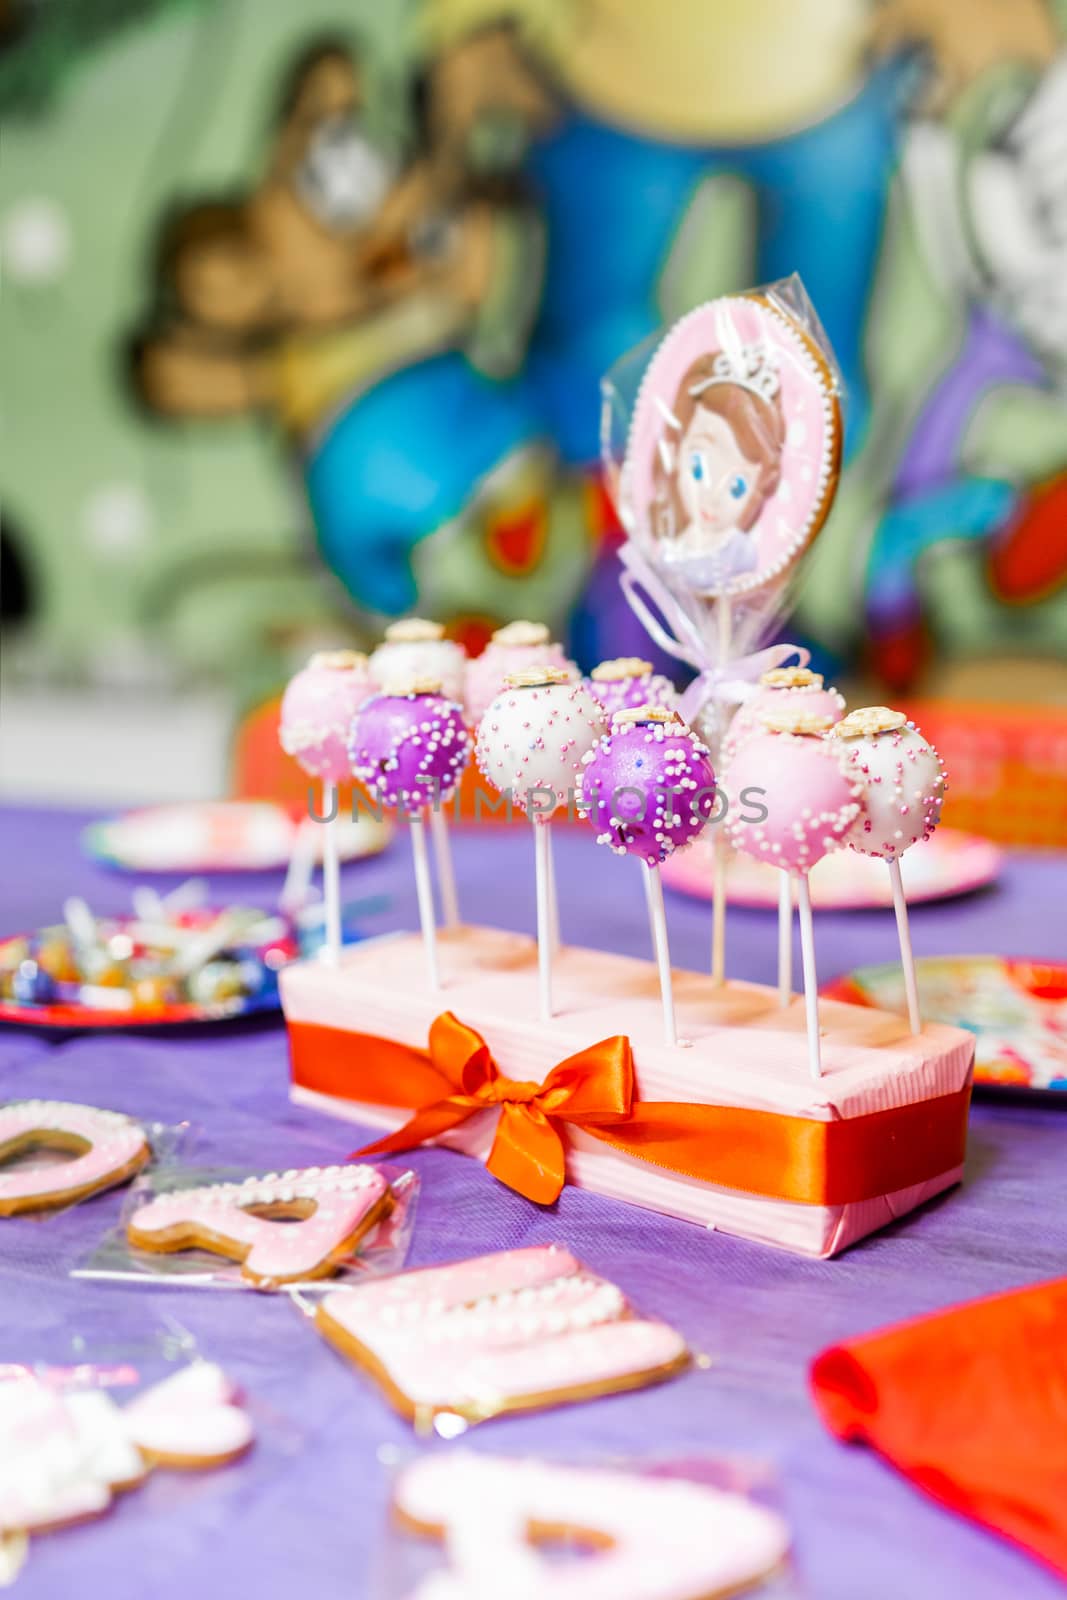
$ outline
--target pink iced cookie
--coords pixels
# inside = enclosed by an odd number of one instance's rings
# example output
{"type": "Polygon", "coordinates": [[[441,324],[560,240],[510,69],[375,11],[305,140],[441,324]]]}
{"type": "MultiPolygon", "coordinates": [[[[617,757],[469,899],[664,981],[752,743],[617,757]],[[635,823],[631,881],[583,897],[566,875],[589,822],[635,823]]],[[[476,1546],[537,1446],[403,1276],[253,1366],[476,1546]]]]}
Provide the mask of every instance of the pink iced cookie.
{"type": "Polygon", "coordinates": [[[822,676],[804,667],[784,667],[763,674],[755,691],[736,711],[727,728],[722,747],[723,761],[729,761],[744,739],[754,732],[763,732],[762,718],[765,714],[797,711],[828,719],[832,725],[838,723],[845,714],[846,704],[844,698],[836,688],[826,687],[822,676]]]}
{"type": "Polygon", "coordinates": [[[411,616],[391,624],[385,631],[385,641],[373,652],[370,662],[371,670],[379,684],[390,693],[395,687],[404,690],[413,679],[428,679],[438,682],[447,700],[463,702],[468,661],[465,650],[457,641],[447,639],[442,624],[411,616]]]}
{"type": "Polygon", "coordinates": [[[834,742],[839,746],[846,771],[857,781],[862,793],[862,810],[843,841],[861,853],[892,860],[921,839],[928,838],[940,819],[946,781],[944,764],[936,751],[904,714],[884,707],[865,707],[850,714],[834,729],[834,742]]]}
{"type": "Polygon", "coordinates": [[[570,678],[578,678],[577,666],[567,658],[561,645],[551,641],[548,628],[543,624],[517,620],[496,631],[482,654],[470,661],[467,671],[466,694],[466,712],[469,723],[476,728],[492,702],[504,688],[506,678],[513,673],[543,667],[561,668],[570,678]]]}
{"type": "Polygon", "coordinates": [[[497,1458],[452,1451],[446,1456],[426,1456],[402,1470],[396,1481],[393,1506],[402,1525],[447,1542],[448,1568],[423,1579],[409,1600],[482,1600],[489,1592],[517,1600],[695,1600],[735,1593],[770,1576],[785,1560],[790,1544],[788,1527],[777,1514],[742,1496],[684,1479],[515,1458],[497,1458]],[[561,1541],[590,1547],[577,1559],[548,1561],[540,1547],[561,1541]]]}
{"type": "Polygon", "coordinates": [[[239,1393],[219,1366],[210,1362],[196,1361],[140,1395],[121,1413],[127,1435],[150,1464],[175,1468],[208,1468],[237,1459],[251,1445],[254,1435],[251,1419],[240,1403],[239,1393]]]}
{"type": "Polygon", "coordinates": [[[385,1179],[372,1167],[348,1165],[297,1170],[247,1180],[163,1193],[135,1211],[127,1226],[128,1241],[137,1248],[161,1253],[199,1248],[240,1262],[243,1276],[255,1283],[278,1284],[328,1276],[361,1239],[391,1208],[391,1193],[385,1179]]]}
{"type": "Polygon", "coordinates": [[[366,699],[377,691],[366,656],[348,650],[313,654],[307,666],[294,676],[283,695],[279,738],[283,749],[310,775],[331,783],[345,782],[350,776],[346,743],[353,718],[366,699]]]}
{"type": "Polygon", "coordinates": [[[129,1179],[148,1162],[152,1154],[142,1128],[125,1115],[67,1102],[34,1100],[17,1102],[0,1107],[0,1216],[59,1207],[77,1202],[129,1179]],[[5,1173],[2,1163],[37,1148],[73,1152],[74,1159],[63,1164],[40,1167],[21,1167],[5,1173]]]}
{"type": "Polygon", "coordinates": [[[578,786],[577,772],[583,757],[609,729],[603,707],[580,681],[574,681],[558,668],[535,668],[515,675],[488,708],[479,725],[475,755],[480,772],[501,792],[510,794],[515,805],[542,815],[567,802],[578,786]]]}
{"type": "Polygon", "coordinates": [[[846,772],[838,741],[826,738],[827,719],[795,714],[783,716],[781,724],[750,735],[740,744],[721,780],[730,801],[724,824],[731,845],[749,856],[789,870],[805,872],[842,841],[860,812],[860,785],[846,772]]]}
{"type": "Polygon", "coordinates": [[[409,1274],[348,1292],[331,1293],[317,1310],[317,1325],[331,1343],[374,1376],[395,1408],[410,1419],[449,1411],[477,1420],[500,1412],[546,1406],[642,1385],[671,1375],[689,1359],[685,1343],[671,1327],[635,1317],[618,1287],[583,1269],[568,1252],[536,1247],[409,1274]]]}

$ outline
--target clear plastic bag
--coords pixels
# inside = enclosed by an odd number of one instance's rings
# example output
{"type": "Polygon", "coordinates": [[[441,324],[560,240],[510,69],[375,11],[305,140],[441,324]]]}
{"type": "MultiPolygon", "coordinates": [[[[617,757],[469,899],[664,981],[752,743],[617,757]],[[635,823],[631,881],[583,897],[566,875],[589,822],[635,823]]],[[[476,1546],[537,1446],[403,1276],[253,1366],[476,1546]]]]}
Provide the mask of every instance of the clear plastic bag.
{"type": "MultiPolygon", "coordinates": [[[[419,1184],[415,1172],[388,1164],[365,1163],[338,1167],[310,1167],[261,1176],[244,1169],[161,1167],[138,1180],[125,1198],[119,1226],[101,1240],[84,1263],[71,1271],[74,1277],[121,1282],[161,1284],[219,1289],[300,1290],[311,1295],[403,1269],[413,1228],[419,1184]],[[250,1215],[270,1227],[257,1229],[244,1261],[194,1245],[147,1249],[130,1242],[130,1222],[153,1203],[175,1200],[174,1211],[188,1218],[181,1227],[228,1237],[227,1227],[243,1227],[241,1219],[250,1215]],[[329,1220],[329,1210],[348,1203],[344,1188],[347,1176],[362,1168],[384,1181],[390,1199],[388,1212],[378,1205],[366,1230],[350,1245],[329,1220]],[[266,1265],[263,1249],[281,1248],[296,1267],[306,1257],[303,1241],[293,1256],[291,1245],[302,1223],[320,1216],[325,1212],[324,1227],[307,1244],[308,1257],[322,1243],[322,1275],[254,1272],[257,1256],[266,1265]],[[183,1207],[181,1195],[210,1189],[215,1192],[205,1211],[201,1196],[183,1207]],[[297,1189],[315,1188],[320,1196],[304,1205],[297,1189]]],[[[360,1213],[357,1205],[350,1215],[361,1229],[372,1209],[360,1213]]]]}
{"type": "Polygon", "coordinates": [[[761,648],[785,620],[798,563],[824,522],[833,500],[841,456],[843,387],[831,346],[798,276],[699,306],[622,357],[602,381],[602,458],[607,481],[628,537],[620,553],[625,596],[657,645],[697,674],[679,709],[708,738],[714,756],[729,713],[763,672],[800,652],[789,646],[761,648]]]}
{"type": "Polygon", "coordinates": [[[700,1600],[712,1593],[754,1595],[760,1600],[803,1600],[805,1591],[790,1556],[791,1537],[775,1475],[767,1465],[715,1457],[695,1457],[677,1461],[624,1458],[576,1461],[440,1450],[398,1461],[393,1476],[390,1522],[374,1575],[373,1600],[461,1600],[504,1595],[513,1600],[623,1600],[631,1592],[647,1600],[700,1600]]]}
{"type": "Polygon", "coordinates": [[[0,1146],[10,1142],[14,1151],[0,1166],[0,1228],[9,1214],[22,1220],[46,1221],[129,1183],[149,1169],[174,1163],[191,1146],[192,1125],[155,1122],[79,1103],[27,1098],[0,1103],[0,1146]],[[94,1181],[86,1166],[100,1153],[99,1171],[106,1165],[106,1129],[101,1129],[101,1143],[92,1150],[79,1148],[76,1133],[83,1112],[90,1120],[102,1116],[110,1120],[120,1142],[139,1130],[149,1151],[145,1157],[119,1147],[111,1158],[117,1175],[94,1181]],[[69,1190],[68,1197],[54,1202],[46,1194],[17,1196],[4,1180],[37,1173],[54,1175],[56,1194],[69,1190]],[[15,1131],[4,1124],[4,1113],[25,1113],[24,1122],[34,1122],[39,1107],[41,1137],[20,1151],[9,1136],[15,1131]],[[75,1116],[53,1115],[48,1107],[68,1108],[75,1116]]]}

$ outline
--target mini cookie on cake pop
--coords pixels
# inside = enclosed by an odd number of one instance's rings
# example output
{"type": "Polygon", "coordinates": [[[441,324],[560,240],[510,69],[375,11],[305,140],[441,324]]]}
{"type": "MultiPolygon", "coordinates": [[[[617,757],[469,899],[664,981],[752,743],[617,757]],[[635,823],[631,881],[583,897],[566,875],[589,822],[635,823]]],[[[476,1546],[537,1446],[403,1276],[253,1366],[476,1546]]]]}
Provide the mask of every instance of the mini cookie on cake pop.
{"type": "Polygon", "coordinates": [[[662,707],[672,710],[676,707],[678,696],[673,686],[665,676],[655,673],[651,663],[636,657],[623,657],[603,662],[593,669],[589,677],[588,686],[604,707],[610,718],[622,710],[651,706],[662,707]]]}
{"type": "Polygon", "coordinates": [[[345,782],[350,776],[347,752],[347,737],[354,715],[376,689],[366,656],[348,649],[314,654],[308,663],[288,684],[282,700],[279,739],[283,749],[309,774],[331,783],[345,782]]]}
{"type": "Polygon", "coordinates": [[[560,644],[551,641],[549,631],[545,624],[519,620],[498,629],[481,655],[469,662],[466,683],[466,710],[471,726],[478,726],[491,703],[504,688],[508,675],[543,667],[556,667],[571,677],[578,677],[577,666],[567,659],[560,644]]]}
{"type": "MultiPolygon", "coordinates": [[[[565,804],[576,783],[576,772],[583,757],[607,731],[607,718],[602,706],[581,681],[573,679],[565,669],[550,667],[528,669],[509,676],[505,688],[490,704],[479,725],[475,755],[480,772],[502,792],[510,791],[515,802],[527,810],[534,789],[553,792],[557,805],[565,804]]],[[[547,806],[546,796],[535,809],[543,812],[547,806]]]]}
{"type": "Polygon", "coordinates": [[[617,712],[610,729],[583,759],[580,790],[599,843],[609,845],[616,853],[634,855],[657,866],[701,833],[715,808],[715,778],[707,749],[676,713],[665,708],[651,705],[617,712]]]}
{"type": "Polygon", "coordinates": [[[447,699],[462,704],[468,660],[462,645],[445,637],[445,629],[440,623],[417,617],[408,617],[390,624],[385,631],[385,641],[371,654],[370,662],[371,670],[379,683],[383,685],[420,678],[437,681],[447,699]]]}
{"type": "Polygon", "coordinates": [[[722,753],[724,760],[730,759],[744,738],[753,732],[763,732],[762,719],[765,713],[792,712],[797,711],[828,718],[831,724],[837,724],[845,714],[845,699],[835,687],[825,687],[823,676],[804,667],[794,666],[774,669],[763,674],[754,693],[742,703],[729,723],[724,737],[722,753]]]}
{"type": "Polygon", "coordinates": [[[857,709],[836,725],[832,733],[847,770],[862,791],[862,810],[843,842],[865,855],[893,859],[922,839],[928,838],[939,821],[945,786],[945,768],[938,753],[903,713],[879,706],[857,709]]]}
{"type": "Polygon", "coordinates": [[[731,844],[743,853],[776,866],[805,873],[830,850],[840,845],[860,812],[861,787],[847,769],[838,742],[827,740],[830,720],[809,712],[785,710],[764,712],[762,732],[751,732],[733,755],[721,777],[730,803],[723,823],[731,844]]]}
{"type": "Polygon", "coordinates": [[[351,771],[389,806],[418,812],[438,804],[453,792],[469,757],[469,734],[459,705],[444,696],[437,678],[416,678],[389,686],[365,702],[352,722],[348,747],[351,771]]]}

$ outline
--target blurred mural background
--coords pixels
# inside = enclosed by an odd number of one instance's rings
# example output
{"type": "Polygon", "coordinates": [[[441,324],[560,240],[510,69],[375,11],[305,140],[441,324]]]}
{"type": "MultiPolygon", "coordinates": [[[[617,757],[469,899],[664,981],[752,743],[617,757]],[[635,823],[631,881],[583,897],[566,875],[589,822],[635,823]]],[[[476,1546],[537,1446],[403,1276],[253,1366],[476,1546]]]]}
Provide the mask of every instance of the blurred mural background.
{"type": "MultiPolygon", "coordinates": [[[[822,665],[869,680],[873,694],[1067,702],[1067,0],[422,0],[8,0],[0,5],[0,194],[4,687],[9,725],[23,731],[102,722],[136,727],[141,791],[182,782],[154,753],[200,739],[226,747],[316,642],[373,641],[386,617],[413,610],[437,616],[475,649],[497,623],[524,614],[564,629],[584,662],[647,648],[617,591],[612,554],[618,531],[596,470],[599,376],[654,326],[706,297],[799,271],[831,337],[849,389],[848,458],[837,506],[808,563],[789,635],[807,640],[822,665]]],[[[37,760],[28,732],[7,761],[37,760]]]]}

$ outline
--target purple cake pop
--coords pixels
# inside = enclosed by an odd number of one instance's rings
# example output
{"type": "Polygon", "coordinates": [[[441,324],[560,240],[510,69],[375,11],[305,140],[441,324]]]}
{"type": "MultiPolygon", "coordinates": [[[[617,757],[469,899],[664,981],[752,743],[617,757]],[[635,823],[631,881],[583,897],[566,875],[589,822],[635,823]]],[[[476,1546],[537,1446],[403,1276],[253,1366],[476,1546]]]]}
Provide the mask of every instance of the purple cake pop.
{"type": "Polygon", "coordinates": [[[353,720],[348,746],[352,772],[390,806],[417,812],[439,803],[453,792],[469,756],[470,739],[461,707],[443,696],[437,680],[415,679],[407,689],[381,693],[366,702],[353,720]]]}
{"type": "Polygon", "coordinates": [[[291,679],[282,699],[279,739],[282,747],[308,774],[331,783],[345,782],[350,776],[346,740],[354,715],[375,690],[366,656],[353,651],[341,650],[314,654],[306,666],[291,679]]]}
{"type": "Polygon", "coordinates": [[[673,710],[677,703],[677,694],[669,680],[663,675],[654,673],[652,663],[636,657],[623,657],[603,662],[591,671],[588,685],[591,691],[601,703],[610,718],[622,710],[651,706],[662,707],[673,710]]]}
{"type": "Polygon", "coordinates": [[[658,865],[701,833],[715,808],[715,778],[707,749],[675,713],[661,707],[647,706],[625,710],[615,716],[610,730],[583,759],[580,791],[599,842],[607,844],[618,854],[634,854],[650,865],[658,865]]]}

